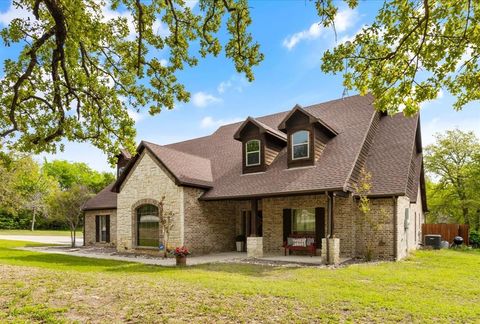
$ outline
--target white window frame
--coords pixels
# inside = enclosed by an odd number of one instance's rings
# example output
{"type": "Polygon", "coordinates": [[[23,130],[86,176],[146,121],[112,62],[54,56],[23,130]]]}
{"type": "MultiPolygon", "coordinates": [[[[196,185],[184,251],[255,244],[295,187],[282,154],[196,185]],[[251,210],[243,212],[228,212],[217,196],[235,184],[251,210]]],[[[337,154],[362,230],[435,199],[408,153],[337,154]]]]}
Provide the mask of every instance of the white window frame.
{"type": "Polygon", "coordinates": [[[297,160],[308,159],[310,156],[310,131],[306,130],[299,130],[295,132],[290,136],[291,142],[291,154],[292,160],[297,160]],[[294,147],[296,146],[305,145],[305,143],[294,144],[293,140],[293,136],[297,133],[299,133],[300,132],[307,132],[308,136],[307,137],[307,156],[303,157],[295,157],[294,154],[294,147]]]}
{"type": "Polygon", "coordinates": [[[245,143],[245,165],[248,166],[256,166],[261,165],[261,141],[257,139],[252,139],[254,140],[250,140],[245,143]],[[258,153],[259,156],[258,163],[253,164],[249,164],[248,161],[248,155],[253,153],[258,153]],[[248,144],[251,142],[255,142],[253,141],[258,142],[259,147],[257,151],[253,151],[249,152],[248,149],[248,144]]]}

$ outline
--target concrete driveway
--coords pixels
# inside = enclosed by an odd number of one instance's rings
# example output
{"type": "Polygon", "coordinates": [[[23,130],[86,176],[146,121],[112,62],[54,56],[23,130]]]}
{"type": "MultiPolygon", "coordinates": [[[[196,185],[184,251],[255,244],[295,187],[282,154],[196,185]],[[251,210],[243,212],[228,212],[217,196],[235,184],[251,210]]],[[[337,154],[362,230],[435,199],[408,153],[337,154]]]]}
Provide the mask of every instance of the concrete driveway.
{"type": "MultiPolygon", "coordinates": [[[[50,244],[54,244],[69,245],[71,244],[71,240],[70,236],[46,236],[24,235],[0,235],[0,240],[10,240],[25,241],[41,243],[50,244]]],[[[81,235],[76,237],[76,245],[79,246],[83,245],[82,233],[76,233],[81,235]]]]}

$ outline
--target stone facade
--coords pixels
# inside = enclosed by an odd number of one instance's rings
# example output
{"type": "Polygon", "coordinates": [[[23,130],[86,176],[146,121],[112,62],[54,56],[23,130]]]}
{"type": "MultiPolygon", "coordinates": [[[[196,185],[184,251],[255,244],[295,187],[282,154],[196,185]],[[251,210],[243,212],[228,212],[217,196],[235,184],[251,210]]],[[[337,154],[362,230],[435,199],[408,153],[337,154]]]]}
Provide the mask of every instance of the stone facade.
{"type": "MultiPolygon", "coordinates": [[[[128,251],[132,249],[137,248],[136,243],[135,224],[136,208],[144,204],[152,204],[158,206],[164,196],[164,213],[171,213],[173,216],[173,227],[170,233],[169,245],[173,247],[183,245],[183,187],[177,186],[174,180],[167,170],[146,150],[145,150],[135,164],[127,177],[123,183],[117,196],[117,249],[120,251],[128,251]]],[[[163,239],[159,236],[159,240],[163,239]]]]}
{"type": "Polygon", "coordinates": [[[97,245],[101,245],[101,246],[105,245],[116,246],[116,224],[117,220],[116,213],[116,209],[110,210],[93,210],[85,212],[84,222],[85,244],[87,246],[97,245]],[[110,243],[107,244],[105,243],[96,242],[96,222],[95,220],[97,215],[110,215],[110,243]]]}
{"type": "Polygon", "coordinates": [[[397,215],[398,219],[397,236],[397,259],[401,259],[407,256],[410,251],[417,249],[421,241],[421,225],[424,221],[424,215],[422,209],[422,201],[420,195],[420,189],[419,189],[416,203],[411,203],[408,197],[399,197],[397,201],[397,215]]]}

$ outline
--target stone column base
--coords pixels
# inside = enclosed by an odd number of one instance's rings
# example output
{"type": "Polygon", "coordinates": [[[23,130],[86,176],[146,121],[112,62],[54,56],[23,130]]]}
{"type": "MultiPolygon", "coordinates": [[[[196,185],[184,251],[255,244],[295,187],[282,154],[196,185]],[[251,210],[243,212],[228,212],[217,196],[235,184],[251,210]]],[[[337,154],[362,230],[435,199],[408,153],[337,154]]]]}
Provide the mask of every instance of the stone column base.
{"type": "Polygon", "coordinates": [[[250,257],[258,258],[263,257],[263,237],[247,237],[247,256],[250,257]]]}
{"type": "Polygon", "coordinates": [[[321,254],[323,263],[328,264],[333,264],[335,265],[340,263],[340,239],[338,238],[329,238],[328,241],[328,259],[327,256],[327,239],[323,237],[322,242],[322,250],[321,254]]]}

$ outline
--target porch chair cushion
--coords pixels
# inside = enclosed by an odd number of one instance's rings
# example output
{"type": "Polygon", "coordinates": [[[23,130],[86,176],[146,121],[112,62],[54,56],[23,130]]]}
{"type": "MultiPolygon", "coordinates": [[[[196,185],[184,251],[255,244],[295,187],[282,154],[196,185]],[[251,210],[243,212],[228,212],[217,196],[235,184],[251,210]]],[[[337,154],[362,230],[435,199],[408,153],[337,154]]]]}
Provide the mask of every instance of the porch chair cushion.
{"type": "Polygon", "coordinates": [[[306,247],[307,245],[307,239],[305,238],[292,238],[292,242],[291,246],[302,247],[306,247]]]}

